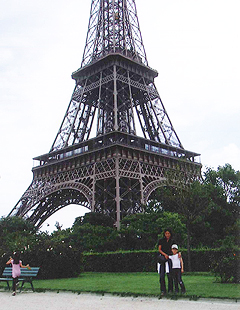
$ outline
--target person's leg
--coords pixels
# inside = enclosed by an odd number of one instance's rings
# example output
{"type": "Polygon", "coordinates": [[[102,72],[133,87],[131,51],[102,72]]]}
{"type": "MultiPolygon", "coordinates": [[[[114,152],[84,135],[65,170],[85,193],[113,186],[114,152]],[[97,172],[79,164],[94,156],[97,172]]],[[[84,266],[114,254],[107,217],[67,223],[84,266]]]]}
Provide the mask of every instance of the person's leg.
{"type": "Polygon", "coordinates": [[[13,295],[17,294],[16,293],[16,285],[18,281],[18,277],[14,278],[13,279],[13,287],[12,285],[13,295]]]}
{"type": "Polygon", "coordinates": [[[178,269],[174,268],[176,269],[172,269],[173,283],[174,281],[175,292],[177,293],[179,292],[178,283],[178,269]]]}
{"type": "Polygon", "coordinates": [[[168,278],[168,291],[169,293],[173,292],[173,284],[172,269],[172,262],[170,258],[168,261],[169,269],[169,273],[167,274],[168,278]]]}
{"type": "Polygon", "coordinates": [[[165,276],[165,264],[161,264],[160,267],[160,289],[162,294],[165,294],[166,293],[166,289],[165,276]]]}
{"type": "Polygon", "coordinates": [[[178,278],[178,282],[180,285],[181,289],[181,293],[183,293],[183,295],[186,291],[185,286],[182,280],[181,274],[181,270],[179,268],[178,278]]]}

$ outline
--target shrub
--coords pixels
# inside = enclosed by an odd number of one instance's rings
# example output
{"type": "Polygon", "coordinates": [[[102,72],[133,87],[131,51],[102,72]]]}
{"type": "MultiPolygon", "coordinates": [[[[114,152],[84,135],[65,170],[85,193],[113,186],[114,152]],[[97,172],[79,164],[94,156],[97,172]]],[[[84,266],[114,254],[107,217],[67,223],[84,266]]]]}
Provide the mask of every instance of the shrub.
{"type": "Polygon", "coordinates": [[[83,268],[83,263],[82,256],[81,252],[77,249],[75,249],[70,245],[64,241],[60,242],[53,242],[50,240],[42,240],[38,246],[34,249],[25,251],[22,255],[23,261],[24,263],[28,263],[33,266],[40,266],[39,278],[44,279],[48,279],[65,278],[74,277],[78,276],[81,272],[83,268]]]}
{"type": "MultiPolygon", "coordinates": [[[[28,263],[32,266],[40,267],[38,277],[42,279],[48,279],[65,278],[74,277],[78,276],[81,272],[83,268],[83,261],[81,251],[71,246],[68,242],[57,240],[55,241],[51,240],[49,236],[38,236],[35,241],[35,244],[28,247],[24,249],[19,249],[21,253],[21,259],[24,265],[28,263]]],[[[0,271],[2,272],[6,265],[6,263],[12,254],[11,252],[0,254],[0,271]]]]}
{"type": "Polygon", "coordinates": [[[229,251],[225,251],[222,255],[217,258],[214,259],[212,263],[212,269],[217,279],[220,277],[220,279],[221,283],[225,283],[229,282],[236,283],[240,283],[240,262],[239,251],[227,250],[229,251]]]}
{"type": "Polygon", "coordinates": [[[71,249],[64,249],[55,246],[53,250],[49,249],[49,251],[25,252],[23,256],[24,262],[28,263],[33,266],[39,266],[40,268],[39,274],[39,278],[44,279],[68,278],[75,277],[79,276],[82,270],[83,265],[82,264],[82,254],[78,251],[71,249]]]}

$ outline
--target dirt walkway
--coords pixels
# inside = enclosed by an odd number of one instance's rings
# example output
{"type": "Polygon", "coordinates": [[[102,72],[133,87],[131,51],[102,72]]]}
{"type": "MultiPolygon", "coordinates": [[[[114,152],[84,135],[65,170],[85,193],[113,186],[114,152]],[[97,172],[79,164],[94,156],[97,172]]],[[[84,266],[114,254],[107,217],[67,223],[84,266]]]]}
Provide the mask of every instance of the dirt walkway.
{"type": "Polygon", "coordinates": [[[136,298],[130,297],[119,297],[108,295],[103,296],[91,294],[79,294],[60,292],[61,293],[51,292],[42,293],[24,292],[13,296],[8,292],[0,292],[0,309],[3,310],[15,309],[22,310],[49,310],[47,309],[56,310],[124,310],[183,310],[189,309],[194,310],[240,310],[240,302],[222,301],[213,300],[215,301],[205,300],[196,301],[180,300],[174,301],[172,300],[140,297],[136,298]]]}

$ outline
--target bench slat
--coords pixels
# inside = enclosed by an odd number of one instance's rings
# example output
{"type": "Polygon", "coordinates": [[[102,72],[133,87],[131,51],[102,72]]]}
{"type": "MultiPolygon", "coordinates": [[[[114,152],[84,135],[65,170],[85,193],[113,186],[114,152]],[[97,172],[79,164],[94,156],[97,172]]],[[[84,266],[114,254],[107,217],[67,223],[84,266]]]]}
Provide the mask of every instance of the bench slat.
{"type": "MultiPolygon", "coordinates": [[[[41,267],[31,267],[31,269],[23,268],[21,268],[21,276],[37,276],[38,272],[40,268],[41,267]]],[[[12,267],[6,267],[3,272],[2,276],[11,276],[12,274],[12,267]]]]}

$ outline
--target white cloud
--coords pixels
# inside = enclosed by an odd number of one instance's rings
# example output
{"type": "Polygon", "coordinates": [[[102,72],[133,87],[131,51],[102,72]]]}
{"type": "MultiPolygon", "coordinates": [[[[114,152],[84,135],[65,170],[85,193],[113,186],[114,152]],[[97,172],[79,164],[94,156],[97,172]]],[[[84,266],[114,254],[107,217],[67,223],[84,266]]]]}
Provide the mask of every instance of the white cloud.
{"type": "Polygon", "coordinates": [[[223,166],[228,163],[232,165],[233,169],[238,170],[240,170],[240,147],[233,143],[229,143],[229,144],[222,147],[214,150],[215,151],[212,150],[208,153],[207,149],[204,156],[206,159],[206,166],[211,167],[215,169],[219,166],[223,166]]]}

